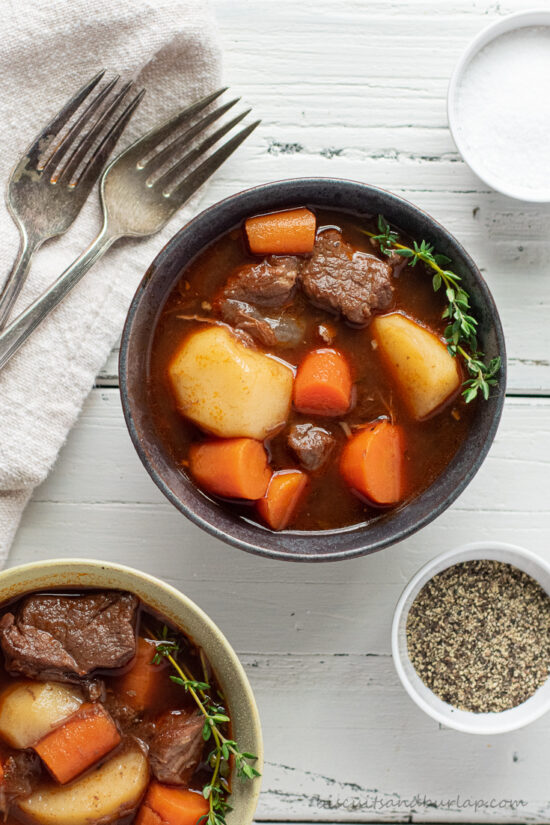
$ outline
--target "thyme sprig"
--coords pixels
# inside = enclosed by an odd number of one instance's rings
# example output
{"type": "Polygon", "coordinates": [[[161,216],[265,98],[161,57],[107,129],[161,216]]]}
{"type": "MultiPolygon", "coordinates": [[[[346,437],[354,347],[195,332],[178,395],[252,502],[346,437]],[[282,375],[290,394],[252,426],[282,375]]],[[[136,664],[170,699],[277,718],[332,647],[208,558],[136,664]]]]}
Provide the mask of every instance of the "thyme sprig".
{"type": "Polygon", "coordinates": [[[209,783],[203,787],[203,795],[209,802],[209,813],[200,818],[199,823],[206,825],[227,825],[226,814],[232,809],[227,800],[230,793],[228,778],[233,759],[237,775],[241,780],[251,780],[261,775],[252,764],[257,758],[254,754],[241,751],[236,741],[225,736],[219,725],[229,724],[230,720],[223,705],[211,698],[209,682],[197,680],[183,664],[178,662],[179,644],[168,637],[168,627],[164,625],[159,638],[147,630],[148,636],[157,642],[152,664],[160,664],[164,658],[169,662],[176,673],[169,676],[172,681],[181,686],[191,695],[204,719],[202,734],[205,742],[212,741],[213,747],[206,760],[214,772],[209,783]]]}
{"type": "Polygon", "coordinates": [[[478,320],[470,314],[470,300],[468,294],[461,284],[461,277],[448,268],[452,260],[444,255],[436,253],[433,246],[424,240],[420,243],[413,241],[412,247],[401,243],[397,232],[392,229],[383,215],[379,215],[377,222],[378,233],[362,230],[365,234],[378,243],[380,251],[384,254],[389,255],[396,253],[407,260],[407,264],[414,267],[420,260],[433,270],[432,286],[435,293],[444,287],[447,304],[441,317],[449,321],[443,333],[449,353],[454,357],[460,355],[464,361],[469,377],[464,381],[462,394],[467,404],[475,399],[480,391],[485,400],[489,399],[490,388],[498,384],[498,375],[501,365],[500,357],[494,357],[487,364],[485,354],[479,350],[477,339],[478,320]]]}

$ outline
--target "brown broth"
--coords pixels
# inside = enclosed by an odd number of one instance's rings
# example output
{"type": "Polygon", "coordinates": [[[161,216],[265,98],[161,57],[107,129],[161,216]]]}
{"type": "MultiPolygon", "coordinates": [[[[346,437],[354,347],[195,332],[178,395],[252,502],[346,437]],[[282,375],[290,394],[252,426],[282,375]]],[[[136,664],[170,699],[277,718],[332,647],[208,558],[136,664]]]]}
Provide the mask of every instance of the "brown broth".
{"type": "MultiPolygon", "coordinates": [[[[346,355],[351,365],[356,386],[356,405],[343,419],[352,427],[388,415],[403,427],[406,439],[406,469],[409,500],[430,486],[455,455],[469,428],[475,404],[466,405],[459,394],[428,420],[419,422],[412,419],[396,393],[391,380],[373,347],[368,325],[358,328],[311,304],[299,289],[292,303],[306,323],[303,339],[297,347],[264,350],[295,366],[310,349],[326,346],[315,331],[320,323],[328,322],[338,330],[333,345],[346,355]]],[[[176,465],[184,470],[190,444],[204,439],[204,433],[178,413],[169,385],[168,364],[184,338],[201,325],[200,321],[182,319],[182,315],[211,317],[210,302],[236,268],[261,259],[247,252],[241,227],[237,227],[214,242],[188,266],[168,298],[157,323],[149,361],[148,396],[159,437],[176,465]]],[[[330,431],[338,439],[338,446],[327,468],[312,475],[308,493],[289,528],[303,531],[337,529],[367,522],[380,516],[382,511],[357,497],[341,478],[338,467],[338,455],[346,440],[345,432],[336,419],[302,415],[293,410],[285,428],[266,444],[274,470],[299,467],[297,458],[285,442],[290,424],[311,421],[330,431]]],[[[431,272],[421,263],[413,268],[405,265],[395,279],[395,301],[390,311],[399,310],[441,335],[446,324],[440,319],[444,304],[442,293],[433,293],[431,272]]],[[[318,227],[337,226],[342,230],[344,239],[358,250],[375,253],[369,239],[358,228],[359,224],[374,231],[371,221],[332,211],[316,210],[318,227]]],[[[226,506],[243,517],[261,523],[253,504],[226,502],[226,506]]]]}

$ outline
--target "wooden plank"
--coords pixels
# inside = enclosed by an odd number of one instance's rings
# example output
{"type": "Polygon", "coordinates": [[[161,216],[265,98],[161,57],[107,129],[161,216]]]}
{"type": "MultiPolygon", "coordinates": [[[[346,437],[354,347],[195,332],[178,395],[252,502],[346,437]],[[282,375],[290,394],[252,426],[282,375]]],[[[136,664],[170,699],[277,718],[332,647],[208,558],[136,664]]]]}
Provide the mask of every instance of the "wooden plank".
{"type": "Polygon", "coordinates": [[[286,819],[293,816],[314,821],[370,822],[382,818],[386,821],[462,821],[543,822],[550,816],[545,765],[548,749],[549,720],[541,720],[523,731],[501,737],[469,737],[442,728],[427,719],[405,695],[394,672],[390,657],[303,655],[244,657],[263,717],[268,757],[258,818],[286,819]]]}

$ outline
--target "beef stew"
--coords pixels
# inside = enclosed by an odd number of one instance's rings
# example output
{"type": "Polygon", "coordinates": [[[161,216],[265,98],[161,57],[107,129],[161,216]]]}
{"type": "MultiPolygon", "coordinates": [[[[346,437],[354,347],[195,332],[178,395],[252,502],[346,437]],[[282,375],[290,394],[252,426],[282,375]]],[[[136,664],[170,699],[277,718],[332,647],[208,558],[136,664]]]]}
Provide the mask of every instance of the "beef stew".
{"type": "Polygon", "coordinates": [[[297,248],[285,233],[276,242],[268,220],[290,213],[262,216],[262,234],[250,236],[249,220],[217,240],[187,266],[158,318],[149,358],[148,397],[158,436],[175,464],[207,494],[240,517],[272,529],[323,531],[365,524],[406,503],[431,485],[451,460],[467,435],[476,403],[467,405],[459,394],[464,375],[458,360],[450,355],[443,341],[445,297],[433,291],[431,275],[422,263],[404,272],[406,261],[397,254],[387,255],[362,230],[376,230],[375,222],[339,211],[306,209],[315,219],[316,232],[300,218],[297,248]]]}
{"type": "MultiPolygon", "coordinates": [[[[213,768],[208,760],[213,746],[204,737],[205,718],[177,673],[187,673],[206,704],[213,703],[219,717],[217,727],[230,740],[230,724],[217,680],[203,652],[195,647],[190,639],[129,592],[97,591],[32,593],[0,610],[0,646],[4,657],[0,672],[0,807],[7,825],[35,823],[39,825],[119,825],[194,824],[210,810],[202,791],[212,778],[213,768]],[[168,653],[180,669],[175,671],[168,653]]],[[[229,792],[229,780],[226,775],[222,789],[229,792]]]]}

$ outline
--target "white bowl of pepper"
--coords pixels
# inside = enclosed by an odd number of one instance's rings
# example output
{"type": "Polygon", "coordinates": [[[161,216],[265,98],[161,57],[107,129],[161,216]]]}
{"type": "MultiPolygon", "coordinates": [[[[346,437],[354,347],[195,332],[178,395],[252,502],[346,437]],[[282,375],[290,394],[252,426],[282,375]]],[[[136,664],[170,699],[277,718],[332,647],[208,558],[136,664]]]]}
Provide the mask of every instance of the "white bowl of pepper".
{"type": "Polygon", "coordinates": [[[440,554],[424,566],[407,585],[396,607],[392,630],[392,650],[395,667],[405,689],[418,706],[439,723],[463,732],[487,735],[509,732],[531,723],[550,709],[550,565],[532,552],[510,544],[479,541],[440,554]]]}

